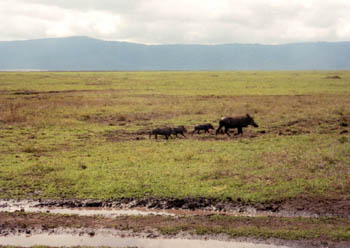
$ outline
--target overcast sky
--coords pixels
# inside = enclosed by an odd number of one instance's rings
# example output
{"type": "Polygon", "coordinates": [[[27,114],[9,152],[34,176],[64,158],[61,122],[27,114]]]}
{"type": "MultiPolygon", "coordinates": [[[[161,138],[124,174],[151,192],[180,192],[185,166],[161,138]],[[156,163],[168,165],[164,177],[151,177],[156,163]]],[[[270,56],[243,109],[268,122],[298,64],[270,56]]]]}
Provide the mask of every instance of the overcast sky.
{"type": "Polygon", "coordinates": [[[0,40],[15,40],[75,36],[90,36],[98,39],[128,41],[151,44],[194,43],[199,44],[236,43],[252,43],[275,44],[295,42],[320,41],[350,41],[350,0],[0,0],[0,40]]]}

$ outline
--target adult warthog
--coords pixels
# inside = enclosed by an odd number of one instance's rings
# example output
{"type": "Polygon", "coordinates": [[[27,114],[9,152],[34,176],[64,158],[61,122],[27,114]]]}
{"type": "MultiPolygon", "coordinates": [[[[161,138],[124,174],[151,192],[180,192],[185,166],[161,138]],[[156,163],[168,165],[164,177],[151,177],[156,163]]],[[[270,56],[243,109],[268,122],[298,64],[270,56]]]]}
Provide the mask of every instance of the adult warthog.
{"type": "Polygon", "coordinates": [[[225,133],[229,136],[230,136],[229,131],[229,129],[237,128],[238,129],[238,133],[234,135],[236,135],[240,134],[243,135],[243,127],[247,127],[249,125],[256,127],[258,127],[258,126],[255,122],[252,117],[248,116],[250,115],[248,114],[245,116],[229,117],[225,117],[220,120],[218,129],[216,130],[216,134],[218,134],[223,127],[225,128],[224,133],[225,133]]]}
{"type": "Polygon", "coordinates": [[[172,128],[166,127],[164,128],[157,128],[152,130],[149,134],[149,137],[150,139],[153,134],[155,137],[155,139],[157,139],[157,135],[161,135],[165,136],[166,140],[167,139],[171,136],[172,132],[172,128]]]}

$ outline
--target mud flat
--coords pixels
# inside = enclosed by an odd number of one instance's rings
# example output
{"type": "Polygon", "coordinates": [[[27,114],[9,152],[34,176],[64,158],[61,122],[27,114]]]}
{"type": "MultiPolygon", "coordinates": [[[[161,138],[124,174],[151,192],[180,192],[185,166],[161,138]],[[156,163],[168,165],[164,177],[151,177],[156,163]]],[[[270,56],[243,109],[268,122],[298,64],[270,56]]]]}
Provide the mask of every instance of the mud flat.
{"type": "Polygon", "coordinates": [[[80,245],[91,246],[110,246],[110,242],[117,247],[131,246],[136,247],[182,247],[186,245],[193,247],[238,247],[264,247],[262,246],[250,246],[255,243],[262,244],[274,244],[268,247],[350,247],[349,231],[350,219],[333,217],[322,218],[290,217],[276,217],[270,216],[258,217],[231,216],[222,214],[173,216],[166,215],[120,216],[107,217],[101,216],[89,216],[43,213],[30,213],[19,211],[13,212],[0,212],[0,245],[28,246],[35,245],[72,246],[80,245]],[[201,245],[203,240],[212,246],[201,245]],[[50,240],[63,240],[61,244],[50,240]],[[236,244],[237,238],[244,243],[236,244]],[[218,240],[225,243],[214,243],[218,240]],[[143,246],[145,242],[151,246],[143,246]],[[200,240],[198,242],[187,240],[200,240]],[[180,242],[194,242],[194,243],[182,243],[180,242]]]}
{"type": "Polygon", "coordinates": [[[122,247],[145,248],[163,247],[170,248],[184,247],[199,248],[263,248],[327,248],[348,248],[350,243],[342,242],[334,243],[330,242],[310,241],[292,241],[275,239],[261,240],[249,238],[241,238],[231,239],[225,235],[210,235],[200,236],[191,234],[184,232],[180,233],[175,236],[162,235],[158,233],[145,232],[137,233],[130,231],[122,231],[110,229],[103,229],[93,230],[88,228],[76,229],[72,228],[66,229],[59,228],[48,231],[37,230],[29,233],[22,230],[5,235],[0,235],[0,246],[32,247],[33,246],[68,247],[86,246],[91,247],[122,247]]]}
{"type": "Polygon", "coordinates": [[[77,246],[102,247],[100,246],[111,247],[139,247],[145,248],[162,247],[173,248],[181,247],[202,248],[209,247],[213,248],[217,247],[224,248],[281,248],[287,248],[290,246],[257,243],[214,240],[175,238],[156,238],[134,237],[120,237],[115,231],[109,230],[101,230],[92,234],[84,233],[87,231],[79,230],[71,230],[69,231],[62,231],[55,233],[39,233],[30,235],[23,233],[7,235],[8,236],[0,236],[0,245],[7,245],[14,246],[29,247],[37,245],[62,247],[77,246]]]}

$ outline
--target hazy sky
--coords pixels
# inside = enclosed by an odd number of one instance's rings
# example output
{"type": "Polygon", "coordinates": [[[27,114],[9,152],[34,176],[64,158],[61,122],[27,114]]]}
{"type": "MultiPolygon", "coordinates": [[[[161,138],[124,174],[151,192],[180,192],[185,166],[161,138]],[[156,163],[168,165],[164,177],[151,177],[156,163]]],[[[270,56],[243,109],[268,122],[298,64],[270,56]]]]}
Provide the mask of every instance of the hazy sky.
{"type": "Polygon", "coordinates": [[[88,36],[100,39],[111,40],[120,40],[151,44],[188,43],[204,44],[227,43],[258,43],[271,44],[312,41],[350,41],[350,0],[0,0],[0,40],[11,40],[74,36],[88,36]]]}

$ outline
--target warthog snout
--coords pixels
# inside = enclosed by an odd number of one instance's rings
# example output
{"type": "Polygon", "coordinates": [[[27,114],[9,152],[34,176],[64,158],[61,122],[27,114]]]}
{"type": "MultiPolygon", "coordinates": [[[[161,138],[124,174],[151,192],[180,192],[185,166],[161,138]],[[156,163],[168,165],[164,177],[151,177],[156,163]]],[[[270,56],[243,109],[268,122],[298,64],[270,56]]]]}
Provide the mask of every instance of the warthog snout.
{"type": "Polygon", "coordinates": [[[251,116],[250,117],[248,113],[246,116],[248,121],[248,125],[252,125],[254,127],[260,127],[258,125],[251,116]]]}

